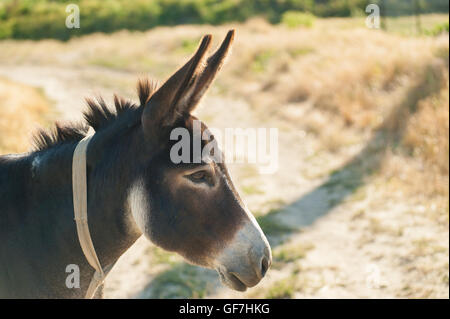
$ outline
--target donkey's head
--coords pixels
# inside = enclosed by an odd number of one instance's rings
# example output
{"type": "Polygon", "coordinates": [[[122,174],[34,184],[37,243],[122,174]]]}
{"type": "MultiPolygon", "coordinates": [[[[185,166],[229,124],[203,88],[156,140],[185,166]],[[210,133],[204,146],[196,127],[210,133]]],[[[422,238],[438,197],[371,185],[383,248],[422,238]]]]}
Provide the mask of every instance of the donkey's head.
{"type": "Polygon", "coordinates": [[[234,31],[230,31],[221,46],[213,55],[206,59],[205,56],[211,43],[211,35],[204,36],[197,51],[191,59],[173,75],[152,95],[147,94],[150,90],[148,83],[141,83],[140,91],[142,108],[141,127],[145,142],[145,156],[129,195],[129,203],[134,221],[147,238],[157,245],[168,251],[175,251],[192,263],[217,270],[223,283],[234,289],[242,291],[257,284],[265,274],[271,263],[271,251],[267,240],[256,221],[239,196],[223,162],[217,160],[218,146],[212,135],[207,134],[208,138],[201,140],[201,147],[213,145],[212,151],[201,158],[195,158],[196,133],[194,127],[198,125],[203,136],[208,132],[206,125],[198,121],[191,113],[213,80],[224,61],[233,41],[234,31]],[[171,152],[175,142],[170,137],[172,131],[178,127],[189,133],[189,141],[190,161],[177,163],[171,159],[171,152]]]}

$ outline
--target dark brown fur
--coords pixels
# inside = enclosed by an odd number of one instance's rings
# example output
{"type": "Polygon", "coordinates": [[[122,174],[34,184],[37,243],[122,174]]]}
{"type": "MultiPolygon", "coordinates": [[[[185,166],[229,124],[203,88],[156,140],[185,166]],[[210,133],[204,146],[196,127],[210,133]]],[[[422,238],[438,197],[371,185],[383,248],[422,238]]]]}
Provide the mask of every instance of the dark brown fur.
{"type": "MultiPolygon", "coordinates": [[[[87,149],[87,184],[89,227],[96,252],[103,267],[113,264],[134,242],[142,233],[160,247],[178,253],[191,262],[206,267],[217,267],[215,258],[223,251],[242,227],[251,223],[243,204],[234,187],[223,163],[195,163],[193,148],[193,124],[196,118],[190,114],[222,65],[235,33],[230,31],[220,48],[204,63],[206,52],[210,45],[211,37],[205,36],[194,56],[159,88],[152,82],[142,79],[138,84],[139,105],[114,95],[114,109],[109,108],[102,98],[86,99],[88,108],[84,115],[85,121],[79,124],[57,125],[51,132],[41,131],[35,136],[35,152],[17,156],[1,156],[0,162],[0,297],[63,298],[83,297],[94,272],[87,262],[79,244],[73,214],[72,186],[71,182],[73,153],[77,142],[86,136],[89,126],[95,130],[87,149]],[[170,149],[176,142],[169,138],[171,129],[182,127],[190,132],[191,163],[174,163],[170,157],[170,149]],[[81,289],[68,289],[65,285],[65,268],[69,263],[80,266],[81,289]],[[139,202],[130,201],[131,194],[139,194],[139,202]],[[202,173],[199,179],[193,177],[198,172],[202,173]]],[[[262,258],[270,258],[261,238],[256,238],[258,251],[237,251],[242,268],[236,270],[236,264],[226,265],[225,274],[236,277],[239,273],[248,286],[255,285],[265,271],[258,273],[262,258]]],[[[216,142],[212,136],[209,140],[202,140],[202,146],[216,142]]],[[[238,283],[236,289],[245,289],[244,283],[238,283]]],[[[201,133],[208,129],[201,123],[201,133]]]]}
{"type": "Polygon", "coordinates": [[[144,107],[157,88],[156,81],[152,81],[148,79],[140,79],[137,86],[137,91],[140,102],[140,107],[132,102],[114,94],[114,109],[108,106],[101,96],[94,100],[90,98],[86,98],[88,108],[83,114],[86,122],[81,123],[67,123],[69,124],[56,123],[54,128],[50,130],[40,130],[34,134],[33,139],[34,151],[40,151],[45,150],[61,143],[78,141],[85,137],[90,127],[97,131],[113,124],[122,114],[134,112],[136,116],[127,119],[130,124],[137,124],[140,120],[140,115],[142,111],[136,109],[144,107]]]}

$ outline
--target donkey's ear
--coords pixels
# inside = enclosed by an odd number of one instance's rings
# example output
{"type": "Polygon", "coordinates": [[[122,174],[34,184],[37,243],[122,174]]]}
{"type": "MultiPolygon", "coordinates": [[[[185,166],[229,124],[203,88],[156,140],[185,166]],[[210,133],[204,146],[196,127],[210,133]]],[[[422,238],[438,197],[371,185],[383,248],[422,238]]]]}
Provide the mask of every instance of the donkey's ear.
{"type": "Polygon", "coordinates": [[[179,101],[178,109],[185,113],[189,113],[196,107],[200,100],[211,84],[225,61],[231,49],[234,38],[235,32],[234,30],[230,30],[227,34],[224,40],[216,52],[208,58],[207,63],[202,72],[196,79],[195,83],[187,94],[184,95],[184,98],[179,101]]]}
{"type": "Polygon", "coordinates": [[[205,55],[211,44],[211,35],[207,35],[202,38],[200,45],[192,58],[166,81],[151,97],[146,103],[142,115],[142,125],[146,135],[153,136],[159,132],[161,128],[173,125],[181,115],[181,111],[177,106],[179,103],[190,90],[201,72],[205,55]]]}

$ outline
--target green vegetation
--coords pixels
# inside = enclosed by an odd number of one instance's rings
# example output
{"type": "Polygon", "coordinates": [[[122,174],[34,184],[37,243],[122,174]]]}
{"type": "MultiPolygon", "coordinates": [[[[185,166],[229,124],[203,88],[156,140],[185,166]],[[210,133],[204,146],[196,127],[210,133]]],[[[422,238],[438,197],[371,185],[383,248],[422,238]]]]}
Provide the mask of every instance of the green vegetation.
{"type": "Polygon", "coordinates": [[[150,291],[143,297],[150,298],[159,298],[163,299],[172,298],[203,298],[214,289],[210,284],[216,279],[217,275],[214,271],[210,270],[201,269],[198,267],[184,263],[178,263],[171,268],[157,276],[150,284],[150,291]]]}
{"type": "Polygon", "coordinates": [[[265,50],[256,54],[255,55],[252,60],[250,67],[252,71],[258,73],[263,72],[266,70],[267,66],[272,58],[274,57],[276,53],[274,50],[270,49],[269,50],[265,50]]]}
{"type": "MultiPolygon", "coordinates": [[[[354,16],[356,11],[361,15],[370,1],[366,0],[260,0],[256,1],[236,0],[137,0],[133,1],[119,0],[74,0],[70,1],[56,0],[3,0],[0,4],[0,39],[11,38],[35,39],[52,38],[67,40],[72,37],[95,32],[111,32],[122,29],[137,30],[143,30],[162,25],[193,24],[219,24],[227,22],[239,22],[244,21],[254,16],[262,16],[274,23],[282,22],[290,27],[304,26],[310,27],[314,20],[314,16],[327,17],[343,17],[354,16]],[[66,12],[67,5],[71,3],[78,5],[80,9],[80,29],[69,29],[65,27],[65,22],[71,11],[66,12]]],[[[448,12],[448,2],[443,0],[419,1],[419,7],[414,7],[411,2],[404,0],[400,1],[386,0],[384,3],[387,14],[398,15],[413,14],[418,10],[423,13],[430,12],[448,12]]]]}
{"type": "Polygon", "coordinates": [[[265,298],[274,299],[283,299],[292,298],[296,290],[295,283],[295,275],[290,277],[282,280],[276,283],[271,287],[269,289],[265,298]]]}
{"type": "Polygon", "coordinates": [[[247,186],[242,186],[242,190],[244,194],[249,195],[259,195],[264,194],[264,191],[259,188],[258,186],[254,185],[245,185],[247,186]]]}
{"type": "Polygon", "coordinates": [[[315,17],[311,13],[307,13],[295,11],[287,11],[282,15],[281,22],[285,25],[290,28],[305,27],[312,27],[314,22],[315,17]]]}
{"type": "Polygon", "coordinates": [[[314,248],[314,245],[310,243],[302,244],[293,244],[285,246],[282,246],[273,251],[273,258],[274,262],[280,262],[287,263],[295,261],[301,259],[305,257],[307,252],[308,251],[314,248]]]}
{"type": "Polygon", "coordinates": [[[449,31],[449,22],[443,22],[445,23],[440,23],[435,25],[432,29],[429,30],[425,30],[424,33],[428,35],[435,36],[439,35],[446,32],[448,33],[449,31]]]}
{"type": "Polygon", "coordinates": [[[267,236],[279,236],[283,235],[288,234],[296,230],[296,229],[292,227],[281,222],[280,220],[276,219],[276,215],[281,213],[281,210],[270,210],[267,214],[260,216],[256,218],[258,223],[263,231],[267,236]]]}
{"type": "Polygon", "coordinates": [[[147,252],[148,253],[152,255],[152,261],[156,264],[164,264],[172,266],[179,264],[181,257],[175,253],[166,251],[156,246],[151,246],[147,252]]]}

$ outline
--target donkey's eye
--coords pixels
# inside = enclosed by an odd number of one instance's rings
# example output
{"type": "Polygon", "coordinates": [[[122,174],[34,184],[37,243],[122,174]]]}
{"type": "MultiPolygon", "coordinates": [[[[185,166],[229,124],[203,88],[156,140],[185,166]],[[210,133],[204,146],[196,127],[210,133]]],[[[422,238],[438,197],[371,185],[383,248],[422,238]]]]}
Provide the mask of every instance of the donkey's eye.
{"type": "Polygon", "coordinates": [[[187,176],[192,182],[197,183],[205,183],[212,184],[212,178],[209,173],[210,172],[204,171],[198,171],[194,173],[187,176]]]}

